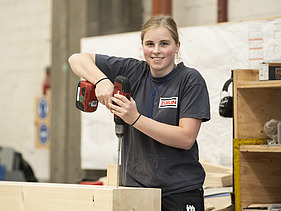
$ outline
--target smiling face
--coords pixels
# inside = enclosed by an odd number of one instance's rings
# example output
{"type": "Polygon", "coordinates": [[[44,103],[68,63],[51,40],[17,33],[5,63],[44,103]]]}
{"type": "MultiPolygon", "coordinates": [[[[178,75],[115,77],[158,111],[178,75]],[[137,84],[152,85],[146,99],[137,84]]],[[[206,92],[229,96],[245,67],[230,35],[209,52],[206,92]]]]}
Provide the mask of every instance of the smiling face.
{"type": "Polygon", "coordinates": [[[151,74],[155,77],[162,77],[166,75],[171,72],[175,64],[174,62],[175,58],[175,54],[178,52],[180,44],[178,43],[176,44],[168,29],[166,27],[160,26],[160,27],[149,29],[144,35],[142,47],[145,60],[146,60],[149,65],[151,70],[151,74]]]}

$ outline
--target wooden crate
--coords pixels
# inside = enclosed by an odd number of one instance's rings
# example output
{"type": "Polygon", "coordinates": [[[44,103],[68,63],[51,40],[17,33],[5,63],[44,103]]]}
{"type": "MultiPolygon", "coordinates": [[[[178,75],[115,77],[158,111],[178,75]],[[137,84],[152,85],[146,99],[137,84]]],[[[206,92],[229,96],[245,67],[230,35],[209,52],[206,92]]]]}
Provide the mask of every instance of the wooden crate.
{"type": "Polygon", "coordinates": [[[241,207],[242,209],[252,204],[276,204],[281,203],[281,146],[249,145],[240,146],[240,171],[241,201],[241,207]]]}
{"type": "Polygon", "coordinates": [[[152,188],[140,188],[118,187],[120,188],[105,186],[83,185],[62,184],[46,183],[11,182],[0,182],[0,211],[71,211],[124,211],[122,210],[131,211],[161,211],[161,190],[152,188]]]}

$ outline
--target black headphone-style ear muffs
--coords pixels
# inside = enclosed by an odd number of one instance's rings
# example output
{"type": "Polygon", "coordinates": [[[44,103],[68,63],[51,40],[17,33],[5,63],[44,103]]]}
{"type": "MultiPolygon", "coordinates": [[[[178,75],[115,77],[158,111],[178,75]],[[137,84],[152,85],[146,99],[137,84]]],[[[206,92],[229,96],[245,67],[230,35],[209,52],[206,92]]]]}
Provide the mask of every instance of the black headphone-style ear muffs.
{"type": "Polygon", "coordinates": [[[220,116],[225,117],[233,117],[233,97],[229,95],[228,91],[228,88],[229,86],[233,81],[232,75],[231,74],[231,78],[227,80],[223,86],[221,93],[226,92],[228,93],[228,96],[221,98],[219,105],[219,112],[220,116]]]}

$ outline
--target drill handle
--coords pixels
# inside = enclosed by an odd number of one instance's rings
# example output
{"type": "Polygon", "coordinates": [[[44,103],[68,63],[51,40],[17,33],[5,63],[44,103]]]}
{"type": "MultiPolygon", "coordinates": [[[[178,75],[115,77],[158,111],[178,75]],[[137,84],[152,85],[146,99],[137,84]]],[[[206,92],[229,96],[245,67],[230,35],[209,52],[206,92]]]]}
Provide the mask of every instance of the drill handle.
{"type": "MultiPolygon", "coordinates": [[[[128,99],[130,100],[131,92],[129,79],[123,76],[120,75],[116,77],[114,81],[114,94],[120,94],[124,96],[128,99]]],[[[115,124],[120,124],[124,125],[125,123],[121,118],[115,115],[114,116],[114,120],[115,124]]]]}

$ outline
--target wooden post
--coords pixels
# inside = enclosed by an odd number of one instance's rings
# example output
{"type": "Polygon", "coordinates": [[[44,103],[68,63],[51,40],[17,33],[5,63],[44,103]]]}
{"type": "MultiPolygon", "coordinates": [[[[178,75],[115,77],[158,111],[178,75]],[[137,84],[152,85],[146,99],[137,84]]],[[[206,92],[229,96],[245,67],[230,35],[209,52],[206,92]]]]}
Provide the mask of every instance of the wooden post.
{"type": "Polygon", "coordinates": [[[223,22],[227,22],[228,20],[228,5],[227,0],[218,0],[217,3],[217,22],[219,23],[223,22]]]}
{"type": "MultiPolygon", "coordinates": [[[[117,185],[117,164],[108,164],[107,169],[107,186],[112,186],[116,187],[117,185]]],[[[123,185],[122,182],[121,165],[119,165],[119,186],[122,186],[123,185]]]]}

